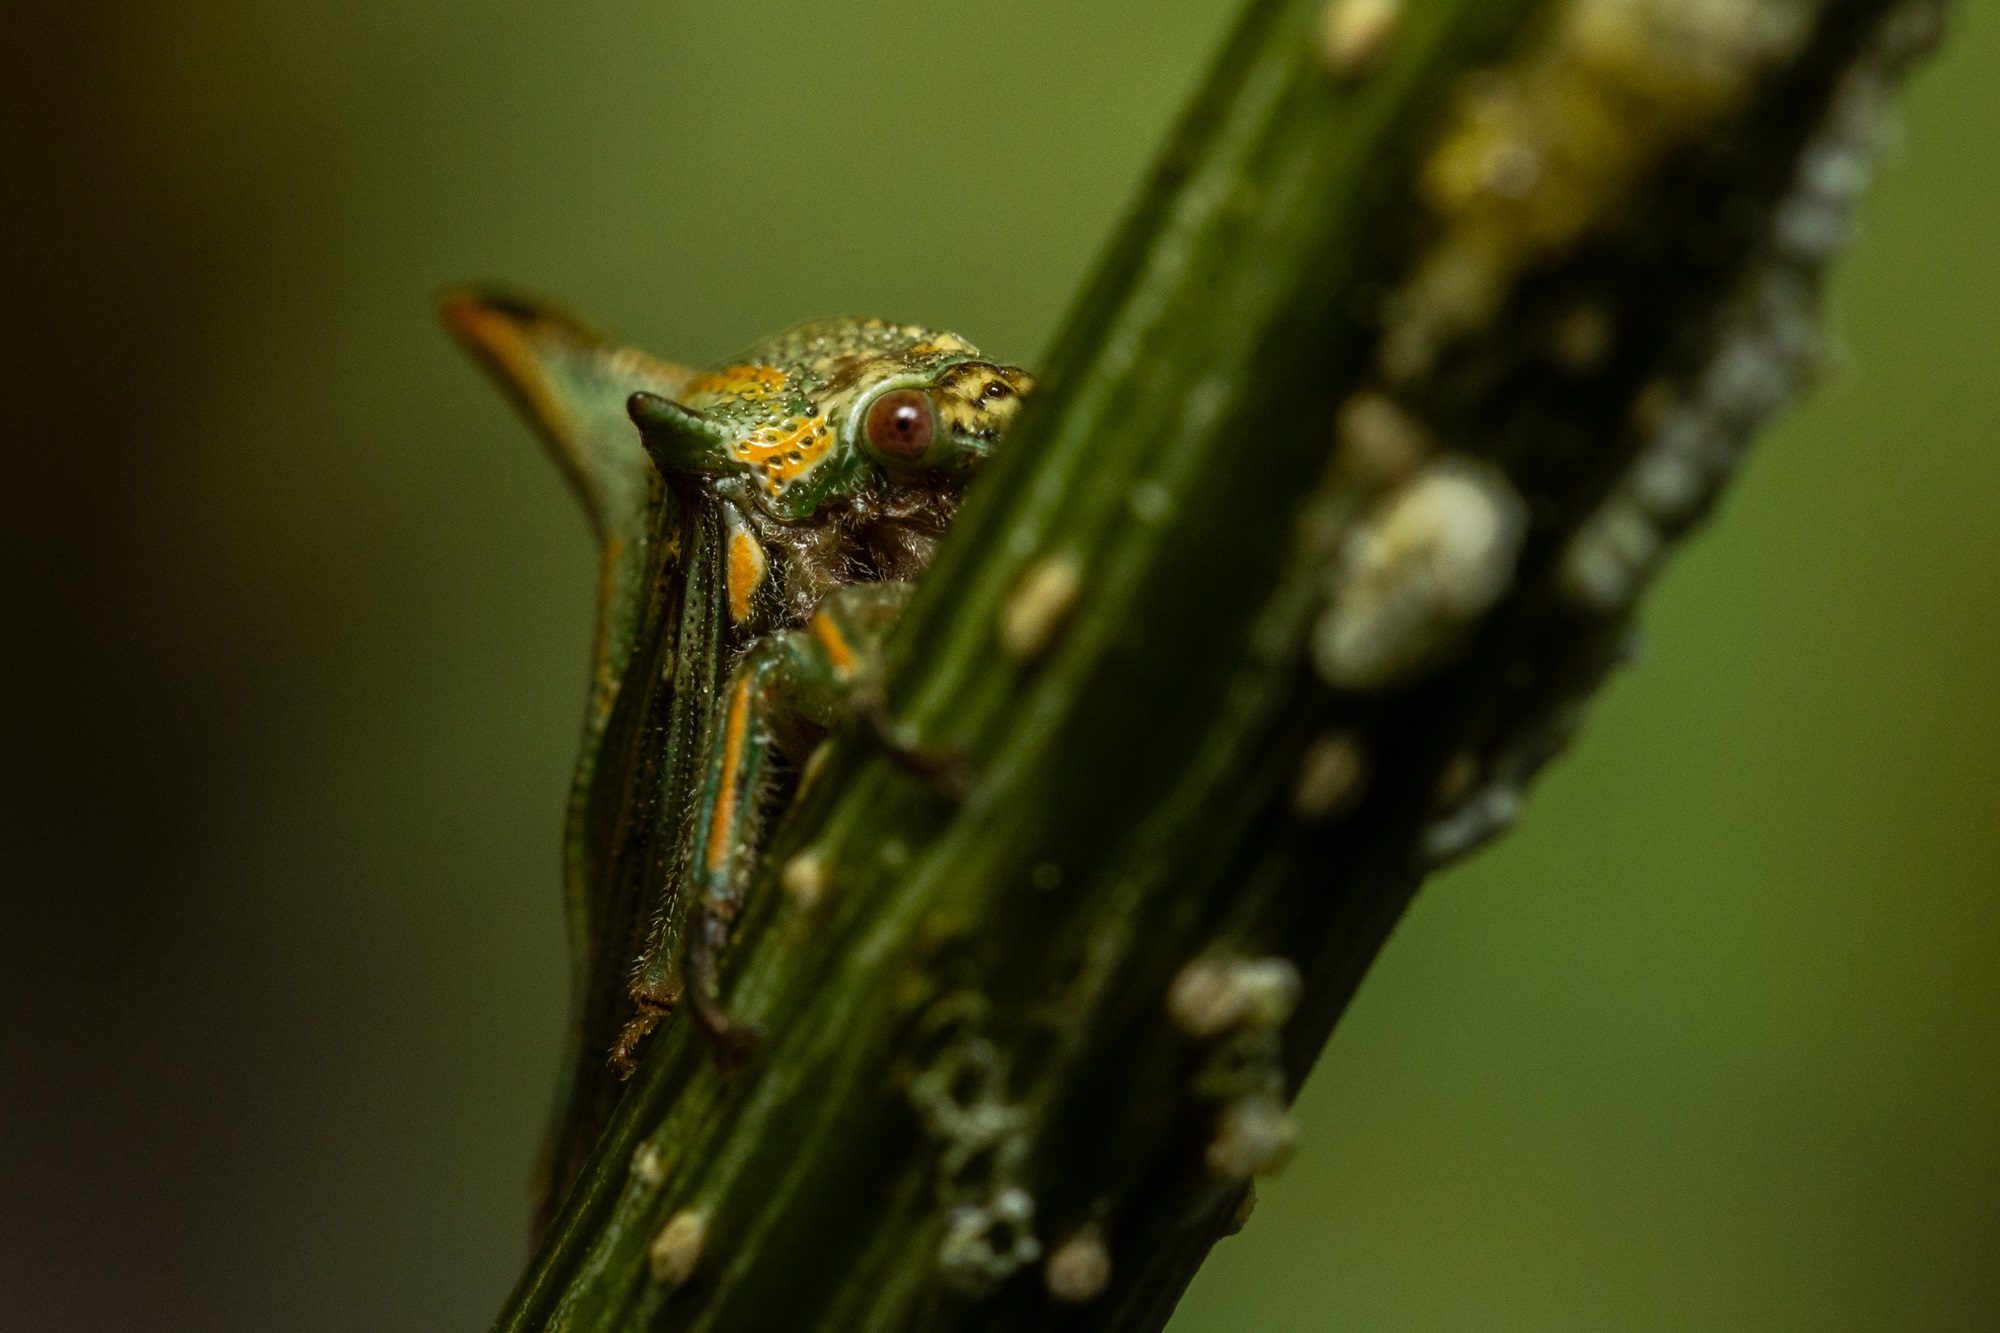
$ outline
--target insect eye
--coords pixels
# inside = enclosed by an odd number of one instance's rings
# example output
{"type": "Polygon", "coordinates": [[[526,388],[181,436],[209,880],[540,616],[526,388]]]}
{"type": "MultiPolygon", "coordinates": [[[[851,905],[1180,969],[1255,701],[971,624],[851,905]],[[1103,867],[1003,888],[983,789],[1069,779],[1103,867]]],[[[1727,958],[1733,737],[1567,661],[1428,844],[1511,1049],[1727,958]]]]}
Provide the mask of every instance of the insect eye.
{"type": "Polygon", "coordinates": [[[866,431],[869,443],[878,452],[888,458],[909,462],[921,460],[930,450],[935,428],[934,413],[928,394],[916,389],[898,389],[882,394],[869,409],[866,420],[866,431]]]}

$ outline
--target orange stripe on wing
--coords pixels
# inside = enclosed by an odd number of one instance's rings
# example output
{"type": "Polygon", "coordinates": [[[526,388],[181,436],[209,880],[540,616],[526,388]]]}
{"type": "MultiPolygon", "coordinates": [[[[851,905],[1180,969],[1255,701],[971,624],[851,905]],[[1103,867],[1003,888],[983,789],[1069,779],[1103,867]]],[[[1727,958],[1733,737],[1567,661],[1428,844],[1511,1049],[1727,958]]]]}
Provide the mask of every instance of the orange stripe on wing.
{"type": "Polygon", "coordinates": [[[815,612],[811,622],[811,631],[823,648],[836,676],[844,678],[851,674],[854,663],[853,650],[835,621],[825,611],[815,612]]]}
{"type": "Polygon", "coordinates": [[[687,391],[688,396],[742,396],[760,400],[770,398],[784,389],[789,376],[777,368],[763,365],[736,365],[698,376],[689,383],[687,391]]]}
{"type": "Polygon", "coordinates": [[[733,622],[740,625],[750,616],[753,595],[764,579],[768,570],[768,560],[760,544],[750,531],[739,528],[730,535],[727,569],[727,588],[730,613],[733,622]]]}
{"type": "Polygon", "coordinates": [[[544,427],[554,429],[564,423],[565,411],[551,390],[544,368],[530,340],[536,321],[503,312],[474,295],[462,294],[450,297],[440,311],[447,328],[498,371],[506,383],[524,400],[531,413],[544,427]]]}
{"type": "Polygon", "coordinates": [[[711,874],[719,872],[727,866],[739,799],[738,776],[747,729],[751,684],[747,676],[738,681],[731,695],[725,726],[721,781],[712,818],[705,867],[711,874]]]}

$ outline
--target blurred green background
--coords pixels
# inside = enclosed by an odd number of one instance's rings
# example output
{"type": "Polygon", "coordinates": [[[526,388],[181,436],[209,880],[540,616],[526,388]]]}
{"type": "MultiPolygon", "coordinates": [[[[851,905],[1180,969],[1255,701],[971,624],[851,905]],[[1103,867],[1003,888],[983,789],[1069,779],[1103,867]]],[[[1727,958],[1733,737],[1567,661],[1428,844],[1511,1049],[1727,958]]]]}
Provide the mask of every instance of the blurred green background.
{"type": "MultiPolygon", "coordinates": [[[[803,317],[851,310],[939,324],[1032,363],[1233,11],[1236,0],[526,4],[524,0],[12,1],[0,15],[1,548],[0,717],[0,1328],[82,1330],[481,1330],[521,1262],[528,1169],[565,1017],[556,838],[585,675],[593,555],[567,493],[498,397],[431,325],[428,294],[444,282],[493,275],[559,296],[663,355],[703,363],[803,317]]],[[[1907,129],[1835,292],[1844,371],[1763,445],[1722,516],[1657,589],[1643,659],[1620,677],[1512,840],[1425,890],[1302,1094],[1303,1150],[1194,1285],[1174,1330],[1967,1330],[2000,1328],[2000,156],[2000,13],[1967,3],[1951,46],[1907,98],[1907,129]]]]}

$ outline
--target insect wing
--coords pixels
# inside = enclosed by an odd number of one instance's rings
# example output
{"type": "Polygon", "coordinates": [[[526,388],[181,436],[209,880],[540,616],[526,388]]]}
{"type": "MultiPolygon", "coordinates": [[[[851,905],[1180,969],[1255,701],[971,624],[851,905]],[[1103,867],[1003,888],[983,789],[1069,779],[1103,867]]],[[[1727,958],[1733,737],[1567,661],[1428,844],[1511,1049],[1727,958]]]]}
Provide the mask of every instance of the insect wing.
{"type": "Polygon", "coordinates": [[[629,535],[643,523],[653,470],[626,408],[631,395],[642,392],[674,399],[696,376],[694,371],[619,345],[566,313],[493,290],[459,290],[444,295],[439,314],[448,329],[490,372],[538,430],[581,498],[593,526],[603,540],[629,535]]]}
{"type": "Polygon", "coordinates": [[[675,768],[673,740],[706,705],[676,707],[675,692],[693,678],[697,696],[704,673],[700,660],[674,663],[688,587],[686,560],[700,548],[698,514],[667,489],[646,454],[626,407],[634,392],[675,395],[694,373],[617,344],[561,312],[493,291],[458,291],[443,298],[440,314],[447,328],[483,364],[538,431],[580,498],[601,544],[598,621],[589,703],[569,802],[565,843],[565,903],[573,955],[572,1049],[535,1184],[538,1224],[553,1213],[619,1090],[604,1068],[605,1045],[628,1015],[627,970],[647,927],[644,915],[662,891],[654,881],[673,872],[673,852],[649,853],[650,837],[630,837],[630,821],[647,817],[660,801],[663,771],[675,768]]]}

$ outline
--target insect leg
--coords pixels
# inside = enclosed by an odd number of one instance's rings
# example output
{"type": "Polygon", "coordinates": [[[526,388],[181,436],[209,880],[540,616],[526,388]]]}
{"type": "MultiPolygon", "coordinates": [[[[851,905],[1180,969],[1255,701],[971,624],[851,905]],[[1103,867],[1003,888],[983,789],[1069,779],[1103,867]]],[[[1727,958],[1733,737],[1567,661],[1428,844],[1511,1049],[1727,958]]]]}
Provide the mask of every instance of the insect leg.
{"type": "Polygon", "coordinates": [[[963,800],[970,785],[969,764],[963,755],[923,748],[891,717],[883,689],[880,646],[915,588],[904,582],[880,582],[842,587],[822,600],[807,626],[826,671],[840,692],[840,713],[858,721],[893,763],[926,780],[953,800],[963,800]]]}
{"type": "Polygon", "coordinates": [[[909,596],[908,584],[878,583],[840,588],[823,600],[803,630],[772,636],[755,645],[730,677],[698,811],[690,868],[693,888],[684,971],[693,1014],[725,1062],[743,1058],[757,1039],[756,1031],[732,1020],[717,996],[717,963],[742,904],[742,891],[757,852],[758,817],[769,782],[774,749],[800,758],[826,729],[850,717],[861,721],[897,762],[945,787],[963,789],[963,762],[925,752],[911,743],[888,715],[880,684],[880,645],[909,596]]]}
{"type": "Polygon", "coordinates": [[[788,634],[759,643],[735,670],[724,693],[725,705],[702,793],[690,866],[692,886],[685,974],[694,1016],[727,1064],[748,1054],[758,1034],[731,1021],[717,999],[716,962],[741,905],[742,879],[753,857],[756,819],[768,774],[768,762],[776,739],[773,714],[784,705],[781,687],[800,648],[796,635],[788,634]]]}

